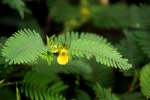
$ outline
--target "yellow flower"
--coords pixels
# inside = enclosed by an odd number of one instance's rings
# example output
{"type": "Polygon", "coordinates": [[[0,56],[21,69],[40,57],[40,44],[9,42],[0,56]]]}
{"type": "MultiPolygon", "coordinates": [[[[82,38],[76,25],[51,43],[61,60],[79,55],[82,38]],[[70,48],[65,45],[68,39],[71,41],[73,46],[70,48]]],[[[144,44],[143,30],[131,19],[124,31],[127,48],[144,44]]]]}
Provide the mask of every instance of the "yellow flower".
{"type": "Polygon", "coordinates": [[[69,59],[68,52],[67,54],[67,49],[63,48],[59,51],[57,59],[57,61],[59,64],[64,65],[68,63],[69,59]]]}

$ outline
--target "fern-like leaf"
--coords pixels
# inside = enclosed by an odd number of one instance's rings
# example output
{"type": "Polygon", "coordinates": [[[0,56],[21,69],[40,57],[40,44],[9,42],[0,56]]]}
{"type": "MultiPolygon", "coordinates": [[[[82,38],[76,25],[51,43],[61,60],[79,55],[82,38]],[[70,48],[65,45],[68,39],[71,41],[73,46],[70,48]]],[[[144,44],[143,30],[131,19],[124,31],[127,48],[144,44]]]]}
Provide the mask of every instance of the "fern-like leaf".
{"type": "Polygon", "coordinates": [[[139,64],[143,61],[144,57],[144,56],[141,50],[140,50],[138,45],[136,41],[135,35],[133,34],[129,31],[125,31],[125,33],[126,39],[121,40],[119,44],[117,46],[119,51],[127,58],[128,58],[130,63],[134,66],[139,66],[139,64]]]}
{"type": "Polygon", "coordinates": [[[90,60],[89,62],[91,65],[93,69],[92,75],[91,78],[90,77],[88,81],[91,81],[91,83],[96,82],[101,84],[101,86],[106,86],[104,87],[112,86],[114,82],[114,77],[113,70],[112,69],[101,64],[95,62],[97,61],[94,60],[90,60]]]}
{"type": "MultiPolygon", "coordinates": [[[[2,58],[2,54],[1,51],[4,44],[7,38],[5,37],[0,37],[0,65],[5,63],[5,60],[3,56],[2,58]]],[[[0,70],[0,72],[1,72],[1,71],[0,70]]]]}
{"type": "Polygon", "coordinates": [[[79,33],[77,32],[68,32],[64,34],[61,34],[54,39],[54,42],[58,44],[64,44],[68,46],[70,46],[72,41],[75,40],[77,40],[79,37],[79,33]]]}
{"type": "Polygon", "coordinates": [[[96,96],[97,96],[97,100],[119,100],[119,98],[117,97],[108,90],[102,87],[98,84],[96,84],[94,88],[96,96]]]}
{"type": "Polygon", "coordinates": [[[133,33],[135,34],[136,38],[137,41],[139,45],[145,54],[147,54],[150,59],[150,35],[148,31],[134,31],[133,33]]]}
{"type": "Polygon", "coordinates": [[[24,12],[27,11],[27,8],[23,0],[3,0],[1,1],[5,4],[8,4],[11,8],[16,9],[19,13],[21,17],[24,17],[24,12]]]}
{"type": "Polygon", "coordinates": [[[141,71],[140,78],[140,84],[142,93],[147,97],[150,97],[150,62],[149,64],[145,65],[141,71]]]}
{"type": "Polygon", "coordinates": [[[69,33],[69,32],[65,34],[62,34],[56,38],[55,37],[55,42],[59,44],[64,44],[68,46],[70,55],[73,56],[81,57],[85,57],[89,59],[93,57],[95,57],[97,62],[100,62],[102,64],[113,67],[123,69],[127,69],[131,68],[131,64],[129,64],[127,59],[124,59],[120,53],[108,42],[107,41],[107,40],[102,37],[100,37],[96,35],[91,33],[92,34],[86,33],[81,33],[81,35],[80,36],[78,32],[73,32],[69,33]]]}
{"type": "MultiPolygon", "coordinates": [[[[70,40],[70,43],[69,52],[71,56],[84,57],[88,58],[89,59],[95,57],[97,62],[100,62],[102,64],[113,67],[123,69],[125,70],[131,68],[131,64],[129,64],[127,59],[124,59],[120,53],[118,52],[117,51],[111,44],[107,42],[107,40],[103,38],[96,35],[90,34],[86,34],[82,33],[79,38],[74,40],[70,40]]],[[[66,44],[68,43],[68,38],[64,38],[66,41],[67,39],[66,44]]],[[[78,33],[73,33],[76,34],[78,33]]],[[[72,32],[71,34],[73,34],[72,32]]]]}
{"type": "Polygon", "coordinates": [[[97,27],[101,27],[110,28],[110,27],[117,28],[124,28],[122,29],[130,27],[131,28],[139,28],[137,29],[144,28],[148,28],[150,24],[148,19],[149,19],[150,14],[149,11],[149,6],[143,5],[138,6],[134,5],[128,6],[124,4],[113,4],[115,5],[105,6],[94,6],[91,8],[92,14],[92,20],[93,24],[97,27]]]}
{"type": "Polygon", "coordinates": [[[125,32],[125,39],[122,39],[119,44],[117,44],[118,49],[124,56],[125,57],[129,59],[129,62],[134,66],[129,70],[124,70],[126,71],[122,70],[122,71],[125,76],[133,76],[136,68],[140,67],[140,65],[145,59],[144,60],[145,56],[144,54],[138,45],[138,43],[137,43],[135,35],[130,31],[128,30],[123,31],[125,32]]]}
{"type": "Polygon", "coordinates": [[[7,59],[5,60],[9,62],[9,64],[14,64],[27,63],[31,63],[35,61],[41,54],[42,53],[46,51],[44,50],[46,50],[42,40],[39,34],[33,30],[33,31],[28,29],[24,29],[22,30],[21,30],[15,33],[13,36],[8,39],[4,45],[3,49],[2,50],[2,55],[7,59]]]}
{"type": "Polygon", "coordinates": [[[21,91],[23,94],[24,92],[26,96],[31,98],[31,100],[66,100],[63,96],[58,93],[66,89],[66,86],[61,82],[59,82],[49,87],[47,86],[42,87],[44,86],[38,86],[34,84],[25,84],[21,87],[21,91]]]}

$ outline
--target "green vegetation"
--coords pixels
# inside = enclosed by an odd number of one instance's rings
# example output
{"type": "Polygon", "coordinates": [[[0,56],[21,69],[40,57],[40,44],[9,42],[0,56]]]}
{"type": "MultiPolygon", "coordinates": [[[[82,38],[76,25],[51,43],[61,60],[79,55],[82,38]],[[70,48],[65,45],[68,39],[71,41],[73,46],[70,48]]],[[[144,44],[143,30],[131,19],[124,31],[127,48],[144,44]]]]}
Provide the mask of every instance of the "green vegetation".
{"type": "MultiPolygon", "coordinates": [[[[10,25],[9,21],[12,21],[11,25],[15,27],[17,30],[9,36],[1,34],[0,41],[0,98],[3,100],[147,100],[150,96],[150,35],[149,31],[150,21],[149,5],[142,4],[138,5],[127,5],[124,1],[113,5],[109,1],[102,4],[102,0],[81,0],[77,1],[61,0],[44,0],[47,11],[46,22],[44,26],[40,25],[34,14],[31,7],[28,6],[31,2],[40,4],[43,1],[13,0],[2,0],[0,5],[7,5],[15,13],[11,16],[0,16],[0,24],[10,25]],[[122,31],[115,34],[115,35],[111,33],[114,29],[122,31]],[[57,29],[54,34],[52,34],[51,27],[57,29]],[[109,34],[102,31],[100,30],[110,30],[109,34]],[[53,27],[50,23],[55,23],[53,27]]],[[[39,16],[41,16],[39,12],[39,16]]]]}

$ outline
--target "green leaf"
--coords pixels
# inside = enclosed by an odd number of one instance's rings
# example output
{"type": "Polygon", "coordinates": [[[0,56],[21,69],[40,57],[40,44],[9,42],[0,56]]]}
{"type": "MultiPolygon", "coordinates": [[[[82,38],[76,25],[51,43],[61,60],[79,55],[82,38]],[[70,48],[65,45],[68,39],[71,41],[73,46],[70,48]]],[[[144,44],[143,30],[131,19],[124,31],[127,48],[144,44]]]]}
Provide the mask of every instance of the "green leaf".
{"type": "Polygon", "coordinates": [[[117,46],[119,51],[127,58],[128,58],[130,63],[134,66],[139,66],[139,64],[143,61],[144,57],[144,56],[140,49],[139,48],[138,44],[137,44],[135,36],[132,32],[128,31],[125,31],[125,34],[126,38],[120,41],[120,42],[117,46]]]}
{"type": "Polygon", "coordinates": [[[149,31],[133,31],[133,32],[135,35],[137,41],[139,45],[145,54],[147,54],[150,59],[150,35],[149,31]]]}
{"type": "Polygon", "coordinates": [[[82,90],[76,90],[77,98],[77,100],[91,100],[91,99],[88,93],[82,90]]]}
{"type": "Polygon", "coordinates": [[[51,66],[48,65],[47,61],[42,59],[38,59],[36,63],[32,65],[32,69],[26,73],[26,76],[25,74],[23,82],[37,85],[42,86],[44,86],[51,82],[55,82],[59,80],[58,76],[56,74],[52,69],[51,71],[51,66]]]}
{"type": "Polygon", "coordinates": [[[48,3],[50,4],[47,4],[52,6],[50,7],[49,5],[49,15],[52,16],[53,20],[57,21],[58,22],[63,22],[73,19],[75,19],[79,18],[79,13],[80,15],[79,11],[79,7],[77,6],[71,5],[66,1],[62,1],[64,2],[57,0],[58,1],[54,0],[56,1],[47,0],[50,1],[48,3]],[[61,12],[60,10],[61,8],[61,12]]]}
{"type": "Polygon", "coordinates": [[[133,76],[136,68],[140,67],[140,65],[143,61],[144,62],[145,55],[144,54],[138,45],[138,43],[137,43],[135,35],[131,32],[133,31],[125,30],[125,38],[121,40],[119,44],[117,44],[117,45],[119,52],[122,52],[120,53],[124,55],[123,56],[129,59],[129,61],[133,66],[132,68],[126,71],[122,70],[122,72],[125,74],[123,75],[129,76],[133,76]]]}
{"type": "Polygon", "coordinates": [[[142,93],[147,97],[150,97],[150,62],[149,64],[145,65],[141,71],[140,78],[140,84],[142,93]]]}
{"type": "Polygon", "coordinates": [[[96,93],[97,100],[119,100],[119,98],[117,97],[108,90],[102,87],[98,84],[97,83],[94,87],[95,95],[96,93]]]}
{"type": "Polygon", "coordinates": [[[2,58],[2,48],[7,38],[5,37],[0,37],[0,65],[5,63],[5,60],[3,56],[2,58]]]}
{"type": "MultiPolygon", "coordinates": [[[[16,25],[18,25],[18,29],[24,29],[22,28],[30,29],[34,30],[33,29],[37,32],[42,33],[42,29],[41,28],[37,20],[35,19],[37,18],[33,18],[35,17],[31,14],[26,14],[26,17],[22,20],[21,21],[21,22],[16,25]]],[[[44,34],[40,34],[42,35],[44,34]]]]}
{"type": "Polygon", "coordinates": [[[125,5],[121,4],[114,4],[116,5],[104,6],[93,6],[91,10],[92,12],[92,20],[93,24],[97,27],[103,27],[107,28],[111,27],[116,28],[124,27],[128,25],[128,20],[130,20],[126,17],[128,17],[128,9],[126,8],[129,8],[125,5]]]}
{"type": "Polygon", "coordinates": [[[34,100],[65,100],[65,99],[61,94],[60,96],[60,92],[64,91],[68,86],[63,83],[63,82],[59,80],[57,75],[49,68],[51,68],[45,60],[40,59],[39,58],[37,63],[33,64],[32,69],[28,72],[27,73],[24,78],[23,81],[24,85],[23,83],[21,87],[21,92],[24,93],[25,93],[26,97],[29,97],[34,100]]]}
{"type": "Polygon", "coordinates": [[[12,8],[17,10],[22,18],[24,17],[24,12],[27,11],[27,8],[23,0],[3,0],[2,2],[5,4],[7,4],[12,8]]]}
{"type": "Polygon", "coordinates": [[[54,42],[57,44],[64,44],[68,46],[70,46],[72,41],[75,40],[77,40],[79,37],[79,33],[77,32],[66,32],[68,33],[58,35],[55,39],[54,37],[54,42]]]}
{"type": "Polygon", "coordinates": [[[114,5],[104,6],[95,5],[91,7],[92,15],[92,17],[91,18],[93,23],[96,27],[111,28],[109,27],[114,28],[123,28],[121,29],[128,28],[132,28],[139,29],[144,28],[144,29],[149,27],[150,23],[149,19],[150,15],[149,10],[150,9],[149,6],[145,5],[142,5],[138,6],[134,5],[128,6],[124,4],[112,4],[114,5]]]}
{"type": "Polygon", "coordinates": [[[41,86],[33,84],[24,84],[21,88],[21,92],[24,93],[25,93],[26,97],[30,97],[30,99],[35,100],[66,100],[65,97],[63,97],[60,93],[60,92],[65,90],[67,88],[66,85],[65,85],[61,82],[57,82],[59,83],[56,83],[48,87],[49,86],[41,86]]]}
{"type": "Polygon", "coordinates": [[[45,47],[41,38],[39,34],[33,30],[33,31],[28,29],[24,29],[22,30],[21,30],[17,32],[11,37],[8,39],[4,45],[3,49],[2,50],[2,55],[7,59],[5,60],[9,62],[9,64],[15,64],[28,63],[32,63],[37,60],[37,59],[40,55],[46,51],[45,47]]]}
{"type": "Polygon", "coordinates": [[[50,69],[51,70],[52,70],[57,73],[73,74],[77,75],[75,74],[79,75],[83,76],[83,77],[89,74],[90,76],[92,72],[92,68],[88,63],[88,62],[82,59],[74,59],[71,61],[69,61],[69,63],[65,65],[65,68],[64,67],[64,65],[61,65],[56,62],[56,60],[53,60],[55,61],[51,64],[50,69]]]}
{"type": "Polygon", "coordinates": [[[107,42],[107,40],[102,37],[96,36],[98,35],[86,34],[82,34],[79,39],[71,41],[71,46],[70,44],[69,52],[71,56],[84,57],[88,59],[95,57],[97,62],[101,62],[100,63],[105,65],[108,66],[122,69],[126,70],[132,67],[132,65],[128,63],[128,60],[122,57],[122,56],[111,44],[107,42]]]}
{"type": "Polygon", "coordinates": [[[95,57],[97,62],[99,62],[107,66],[118,68],[126,70],[132,67],[132,65],[128,63],[128,60],[122,57],[122,55],[117,51],[115,47],[110,44],[107,40],[102,37],[99,36],[92,33],[81,33],[81,35],[80,36],[78,32],[69,32],[65,34],[62,34],[54,39],[57,44],[66,45],[68,48],[69,53],[71,57],[79,57],[84,58],[82,57],[89,59],[95,57]]]}
{"type": "Polygon", "coordinates": [[[97,82],[101,84],[101,86],[105,86],[108,87],[113,85],[114,81],[114,74],[112,69],[101,64],[100,64],[93,60],[90,60],[92,61],[88,61],[90,62],[93,69],[92,76],[90,77],[93,77],[88,80],[91,81],[93,84],[93,82],[97,82]]]}

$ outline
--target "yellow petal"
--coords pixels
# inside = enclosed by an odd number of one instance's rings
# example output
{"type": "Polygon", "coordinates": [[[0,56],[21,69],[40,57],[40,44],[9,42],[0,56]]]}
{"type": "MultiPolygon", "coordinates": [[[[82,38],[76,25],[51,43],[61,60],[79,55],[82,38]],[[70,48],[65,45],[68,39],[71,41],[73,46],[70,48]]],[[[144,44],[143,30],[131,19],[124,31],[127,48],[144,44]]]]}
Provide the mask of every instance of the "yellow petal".
{"type": "Polygon", "coordinates": [[[57,58],[57,62],[62,65],[64,65],[68,63],[69,59],[68,55],[67,54],[63,55],[61,53],[57,58]]]}
{"type": "Polygon", "coordinates": [[[68,63],[69,59],[68,52],[67,54],[67,49],[66,48],[62,48],[62,50],[61,48],[58,54],[57,61],[57,62],[62,65],[64,65],[68,63]]]}

